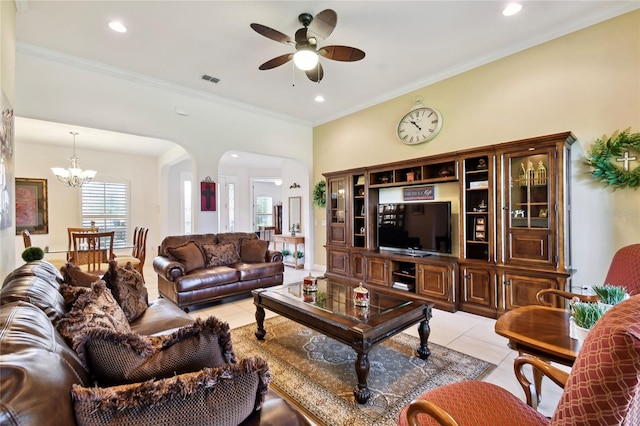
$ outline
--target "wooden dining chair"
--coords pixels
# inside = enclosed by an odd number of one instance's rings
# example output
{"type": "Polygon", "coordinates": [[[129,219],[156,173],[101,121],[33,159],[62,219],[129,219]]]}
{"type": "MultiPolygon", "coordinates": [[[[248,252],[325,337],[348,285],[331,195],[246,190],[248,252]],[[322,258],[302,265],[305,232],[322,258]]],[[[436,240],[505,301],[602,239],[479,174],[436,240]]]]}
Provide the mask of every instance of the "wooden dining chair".
{"type": "Polygon", "coordinates": [[[32,246],[31,237],[31,235],[29,231],[25,229],[21,232],[22,238],[23,236],[24,247],[27,248],[32,246]]]}
{"type": "Polygon", "coordinates": [[[99,230],[96,226],[95,228],[87,227],[69,227],[67,228],[68,234],[68,247],[67,260],[70,260],[72,256],[73,246],[73,241],[72,234],[76,232],[98,232],[99,230]]]}
{"type": "Polygon", "coordinates": [[[119,266],[124,266],[127,262],[131,262],[134,267],[140,272],[144,279],[143,269],[146,255],[146,243],[148,228],[144,227],[137,227],[134,229],[133,242],[133,247],[131,255],[116,255],[115,261],[116,260],[119,266]]]}
{"type": "Polygon", "coordinates": [[[84,271],[92,274],[101,276],[107,271],[109,266],[108,261],[114,259],[113,246],[115,231],[107,232],[72,232],[73,250],[70,261],[76,265],[81,267],[84,271]]]}

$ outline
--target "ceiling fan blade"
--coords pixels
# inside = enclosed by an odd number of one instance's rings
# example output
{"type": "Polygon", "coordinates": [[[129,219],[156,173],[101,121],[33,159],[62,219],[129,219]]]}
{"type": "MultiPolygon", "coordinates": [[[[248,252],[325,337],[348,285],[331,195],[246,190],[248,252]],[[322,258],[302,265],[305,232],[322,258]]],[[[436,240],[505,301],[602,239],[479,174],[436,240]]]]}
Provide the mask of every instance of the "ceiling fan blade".
{"type": "Polygon", "coordinates": [[[285,44],[295,44],[294,40],[288,36],[276,30],[266,26],[259,24],[255,23],[251,23],[250,25],[252,29],[253,29],[259,34],[263,36],[278,42],[285,44]]]}
{"type": "Polygon", "coordinates": [[[309,26],[310,30],[322,38],[325,39],[332,33],[336,26],[337,22],[337,15],[335,11],[331,9],[327,9],[318,13],[313,19],[309,26]]]}
{"type": "Polygon", "coordinates": [[[314,82],[318,82],[322,80],[324,73],[322,65],[318,62],[317,66],[314,68],[305,72],[307,76],[310,80],[314,82]]]}
{"type": "Polygon", "coordinates": [[[266,62],[259,66],[259,70],[269,70],[284,64],[288,62],[293,58],[293,54],[289,53],[290,54],[285,54],[274,58],[266,62]]]}
{"type": "Polygon", "coordinates": [[[365,52],[359,49],[353,47],[345,46],[333,45],[335,46],[326,46],[322,48],[318,51],[318,54],[328,59],[338,61],[351,62],[360,60],[365,57],[365,52]]]}

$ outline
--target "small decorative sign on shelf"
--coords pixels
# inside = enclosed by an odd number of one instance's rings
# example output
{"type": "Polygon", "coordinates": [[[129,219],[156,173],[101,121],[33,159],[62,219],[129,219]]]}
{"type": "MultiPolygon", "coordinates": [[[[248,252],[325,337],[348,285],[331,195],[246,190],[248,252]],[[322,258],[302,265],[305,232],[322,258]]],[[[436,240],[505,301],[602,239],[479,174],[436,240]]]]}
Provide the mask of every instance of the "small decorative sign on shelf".
{"type": "Polygon", "coordinates": [[[403,193],[405,201],[410,200],[435,200],[434,185],[428,185],[426,186],[414,187],[408,188],[404,188],[403,193]]]}

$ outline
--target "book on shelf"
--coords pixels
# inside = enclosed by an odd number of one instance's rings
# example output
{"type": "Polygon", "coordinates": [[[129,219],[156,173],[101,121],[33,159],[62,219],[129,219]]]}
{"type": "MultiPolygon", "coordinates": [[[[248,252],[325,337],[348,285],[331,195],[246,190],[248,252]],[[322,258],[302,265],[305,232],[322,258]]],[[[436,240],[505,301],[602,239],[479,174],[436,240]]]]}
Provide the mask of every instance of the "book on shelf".
{"type": "Polygon", "coordinates": [[[469,182],[470,187],[471,189],[488,188],[488,181],[476,181],[472,182],[469,182]]]}
{"type": "Polygon", "coordinates": [[[403,282],[397,281],[393,283],[392,288],[407,291],[413,291],[415,288],[415,284],[411,284],[403,282]]]}

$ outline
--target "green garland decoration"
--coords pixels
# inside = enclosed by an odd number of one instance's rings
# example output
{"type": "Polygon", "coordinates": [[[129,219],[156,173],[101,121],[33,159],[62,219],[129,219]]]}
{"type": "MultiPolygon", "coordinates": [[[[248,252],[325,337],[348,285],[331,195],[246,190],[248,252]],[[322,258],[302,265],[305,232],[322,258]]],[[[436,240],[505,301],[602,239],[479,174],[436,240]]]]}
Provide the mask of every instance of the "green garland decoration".
{"type": "Polygon", "coordinates": [[[604,136],[596,140],[587,154],[585,163],[592,167],[591,174],[598,181],[614,189],[623,188],[630,188],[637,189],[640,185],[640,166],[628,171],[613,162],[612,158],[622,156],[625,151],[632,149],[640,153],[640,133],[631,133],[629,128],[621,132],[617,131],[608,138],[604,136]]]}
{"type": "Polygon", "coordinates": [[[323,180],[316,183],[313,190],[313,201],[316,206],[323,208],[326,206],[326,182],[327,181],[323,180]]]}

